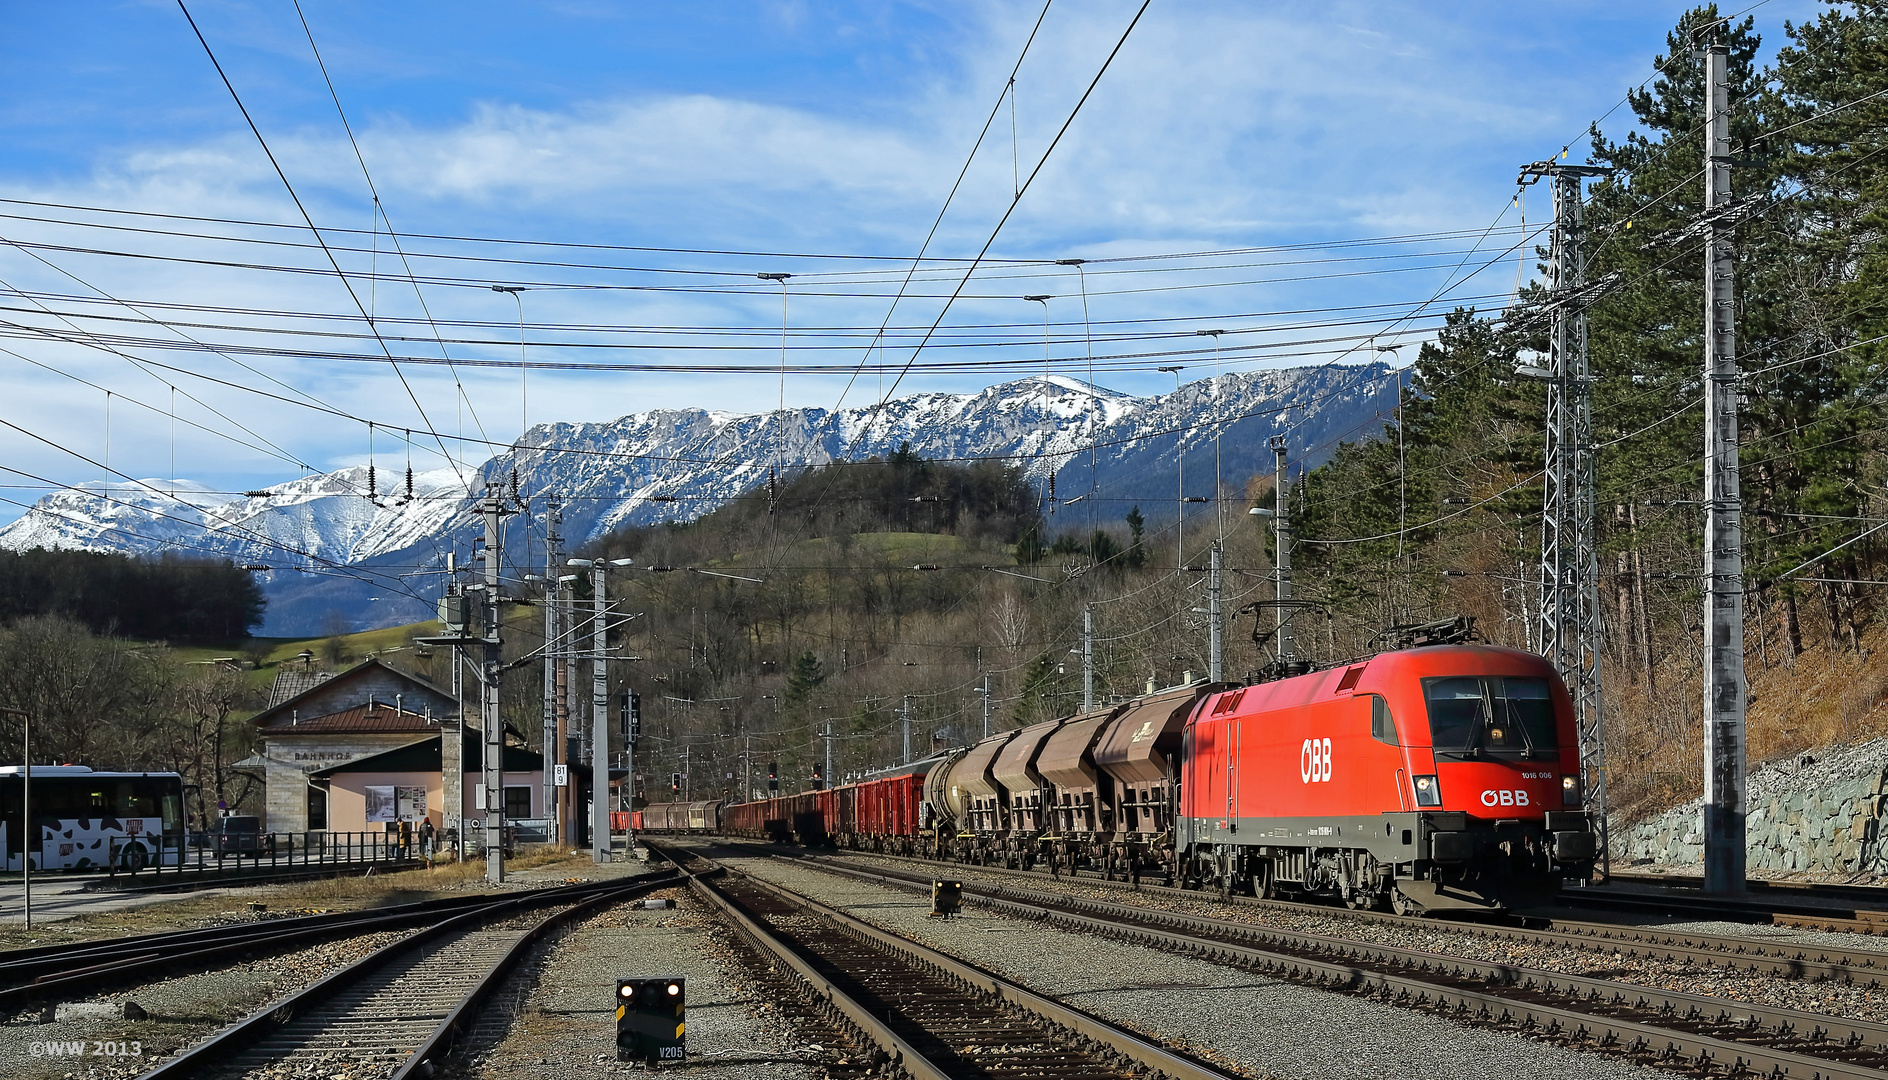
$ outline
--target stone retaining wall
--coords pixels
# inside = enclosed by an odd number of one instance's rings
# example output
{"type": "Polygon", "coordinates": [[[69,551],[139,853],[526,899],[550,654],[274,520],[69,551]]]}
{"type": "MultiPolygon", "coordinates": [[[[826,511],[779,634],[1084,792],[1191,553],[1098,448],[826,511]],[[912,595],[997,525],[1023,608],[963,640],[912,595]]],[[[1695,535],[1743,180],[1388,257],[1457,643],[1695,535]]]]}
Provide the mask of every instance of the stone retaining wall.
{"type": "MultiPolygon", "coordinates": [[[[1857,746],[1836,748],[1762,766],[1751,774],[1748,787],[1747,856],[1749,871],[1849,877],[1888,874],[1888,857],[1880,843],[1883,813],[1888,810],[1888,739],[1857,746]]],[[[1698,800],[1635,824],[1615,823],[1611,845],[1615,869],[1649,865],[1677,869],[1697,868],[1703,861],[1702,800],[1698,800]]]]}

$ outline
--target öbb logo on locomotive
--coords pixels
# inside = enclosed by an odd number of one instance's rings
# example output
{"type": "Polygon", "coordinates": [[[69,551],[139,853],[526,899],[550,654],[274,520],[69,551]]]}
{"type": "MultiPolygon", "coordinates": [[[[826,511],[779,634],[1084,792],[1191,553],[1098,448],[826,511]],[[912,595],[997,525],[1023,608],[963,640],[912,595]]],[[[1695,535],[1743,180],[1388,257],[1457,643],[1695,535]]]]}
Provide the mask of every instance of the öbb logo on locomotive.
{"type": "Polygon", "coordinates": [[[1491,789],[1482,791],[1480,798],[1481,804],[1488,807],[1503,806],[1516,806],[1525,807],[1530,805],[1528,792],[1524,790],[1491,789]]]}
{"type": "Polygon", "coordinates": [[[1328,738],[1321,739],[1306,739],[1301,750],[1301,778],[1305,783],[1328,782],[1332,779],[1332,740],[1328,738]]]}

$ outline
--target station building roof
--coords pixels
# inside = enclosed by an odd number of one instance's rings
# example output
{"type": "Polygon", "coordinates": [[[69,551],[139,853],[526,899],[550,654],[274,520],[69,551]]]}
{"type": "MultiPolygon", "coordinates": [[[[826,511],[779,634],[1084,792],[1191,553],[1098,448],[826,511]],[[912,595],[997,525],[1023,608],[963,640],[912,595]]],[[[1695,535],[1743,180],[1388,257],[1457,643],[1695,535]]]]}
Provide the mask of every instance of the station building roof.
{"type": "MultiPolygon", "coordinates": [[[[442,741],[437,733],[434,737],[373,755],[338,764],[308,773],[311,778],[329,778],[339,773],[442,772],[442,741]]],[[[545,766],[541,755],[518,746],[508,745],[503,749],[502,766],[505,772],[539,772],[545,766]]],[[[468,765],[467,772],[476,772],[480,745],[476,728],[462,732],[462,761],[468,765]]],[[[587,776],[587,766],[571,764],[572,772],[587,776]]]]}

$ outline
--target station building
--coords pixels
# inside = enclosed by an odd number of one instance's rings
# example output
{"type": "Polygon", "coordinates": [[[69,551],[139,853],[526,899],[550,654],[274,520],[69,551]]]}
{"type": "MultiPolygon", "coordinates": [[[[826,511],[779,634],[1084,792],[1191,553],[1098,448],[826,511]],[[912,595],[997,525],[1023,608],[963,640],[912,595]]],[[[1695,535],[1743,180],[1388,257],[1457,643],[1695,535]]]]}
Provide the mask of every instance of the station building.
{"type": "MultiPolygon", "coordinates": [[[[278,675],[268,707],[252,718],[261,749],[238,766],[262,774],[265,790],[263,830],[274,832],[357,832],[382,830],[391,821],[428,819],[438,831],[462,826],[461,818],[482,820],[481,733],[476,723],[464,723],[454,696],[425,679],[373,657],[337,674],[286,669],[278,675]]],[[[521,733],[507,727],[503,763],[506,818],[517,823],[545,819],[543,756],[524,748],[521,733]]],[[[572,782],[579,782],[585,770],[572,767],[572,782]]]]}

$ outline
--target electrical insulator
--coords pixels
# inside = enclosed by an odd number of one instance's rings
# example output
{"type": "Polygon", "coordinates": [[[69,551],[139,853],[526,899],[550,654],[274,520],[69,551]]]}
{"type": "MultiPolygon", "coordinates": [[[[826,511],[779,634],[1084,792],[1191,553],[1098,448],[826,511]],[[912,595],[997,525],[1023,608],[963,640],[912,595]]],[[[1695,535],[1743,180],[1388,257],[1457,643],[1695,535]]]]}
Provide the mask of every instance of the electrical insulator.
{"type": "Polygon", "coordinates": [[[413,469],[409,464],[406,470],[405,481],[405,498],[409,501],[413,500],[414,494],[413,469]]]}
{"type": "Polygon", "coordinates": [[[377,499],[376,476],[375,466],[370,463],[368,476],[369,484],[368,498],[371,500],[377,499]]]}

